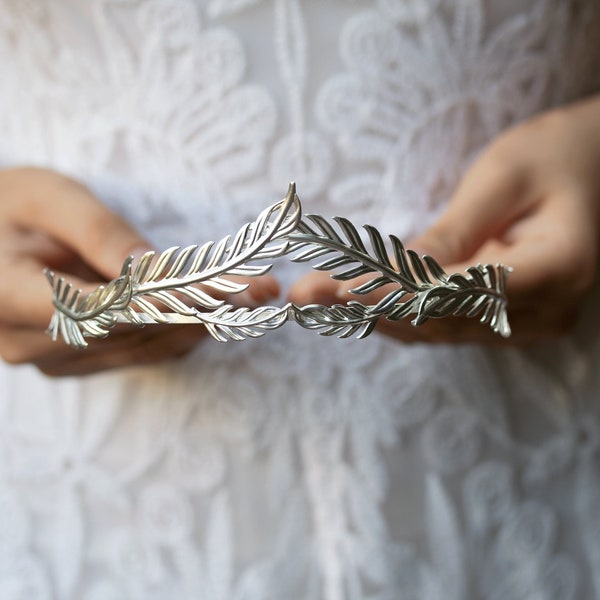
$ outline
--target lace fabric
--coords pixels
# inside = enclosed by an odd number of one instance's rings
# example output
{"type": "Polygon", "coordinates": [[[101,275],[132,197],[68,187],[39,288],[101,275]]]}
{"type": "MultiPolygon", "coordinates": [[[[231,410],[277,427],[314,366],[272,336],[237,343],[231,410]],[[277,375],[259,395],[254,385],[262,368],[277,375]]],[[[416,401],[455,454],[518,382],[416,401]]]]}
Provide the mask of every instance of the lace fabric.
{"type": "MultiPolygon", "coordinates": [[[[375,335],[364,341],[327,339],[289,327],[252,342],[222,345],[207,339],[192,356],[180,362],[76,380],[49,381],[27,368],[0,367],[0,597],[42,599],[353,599],[600,598],[600,483],[598,449],[600,425],[592,366],[600,353],[594,325],[571,340],[528,352],[504,349],[406,347],[375,335]]],[[[591,91],[600,74],[594,34],[600,25],[595,2],[468,0],[367,0],[319,2],[315,0],[69,0],[61,3],[0,1],[0,53],[3,77],[0,98],[0,160],[3,165],[40,164],[78,177],[161,246],[218,239],[281,196],[293,178],[307,209],[370,223],[401,236],[410,236],[432,222],[476,152],[509,124],[591,91]]],[[[284,266],[278,274],[287,285],[299,272],[284,266]]]]}

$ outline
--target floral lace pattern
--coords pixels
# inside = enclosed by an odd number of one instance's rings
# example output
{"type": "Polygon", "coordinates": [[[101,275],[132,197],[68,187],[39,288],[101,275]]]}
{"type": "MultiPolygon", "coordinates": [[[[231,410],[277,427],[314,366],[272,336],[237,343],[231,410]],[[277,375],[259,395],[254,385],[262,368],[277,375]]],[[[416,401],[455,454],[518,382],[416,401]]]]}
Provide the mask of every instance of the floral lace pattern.
{"type": "MultiPolygon", "coordinates": [[[[75,380],[49,381],[26,368],[0,367],[0,598],[112,600],[123,599],[257,600],[271,598],[349,600],[508,598],[566,599],[600,597],[600,412],[593,396],[592,359],[600,356],[597,342],[574,340],[532,351],[405,347],[374,335],[364,341],[321,338],[309,332],[282,329],[258,341],[221,345],[208,339],[187,359],[161,366],[75,380]]],[[[160,245],[204,241],[229,232],[281,194],[290,178],[296,179],[304,202],[324,214],[338,213],[406,236],[425,226],[441,208],[476,152],[509,124],[588,92],[595,70],[594,42],[600,18],[595,2],[468,0],[356,0],[350,3],[289,0],[99,0],[65,3],[0,0],[0,54],[3,79],[0,101],[0,160],[3,165],[35,163],[79,177],[160,245]]],[[[277,274],[287,283],[298,275],[292,267],[277,274]]]]}

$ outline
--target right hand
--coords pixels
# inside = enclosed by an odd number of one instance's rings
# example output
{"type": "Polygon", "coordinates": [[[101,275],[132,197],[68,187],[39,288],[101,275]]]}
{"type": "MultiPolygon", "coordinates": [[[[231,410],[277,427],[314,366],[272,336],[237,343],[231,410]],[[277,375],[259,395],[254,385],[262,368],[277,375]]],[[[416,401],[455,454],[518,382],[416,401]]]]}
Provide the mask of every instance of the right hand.
{"type": "MultiPolygon", "coordinates": [[[[202,325],[154,325],[143,328],[128,326],[116,328],[106,339],[93,341],[86,350],[76,350],[65,345],[62,341],[54,342],[45,333],[53,312],[51,288],[43,274],[44,266],[65,274],[75,287],[93,288],[119,276],[124,259],[129,255],[152,249],[148,242],[121,218],[106,208],[80,183],[54,172],[42,169],[25,167],[0,171],[0,356],[9,364],[34,364],[45,374],[53,376],[82,375],[119,367],[151,364],[182,356],[191,350],[207,333],[202,325]]],[[[247,292],[256,303],[262,303],[278,294],[278,283],[269,275],[254,280],[247,292]]]]}
{"type": "MultiPolygon", "coordinates": [[[[501,263],[515,268],[507,281],[508,314],[513,333],[507,340],[501,338],[475,318],[430,319],[420,327],[412,327],[409,318],[397,321],[379,320],[378,330],[401,342],[458,343],[499,343],[525,345],[567,335],[578,321],[584,300],[596,283],[599,263],[600,227],[600,94],[585,100],[553,110],[512,127],[489,144],[468,169],[442,215],[428,230],[407,244],[419,253],[434,256],[448,273],[462,273],[469,265],[501,263]]],[[[311,273],[291,287],[289,299],[298,304],[319,303],[329,305],[357,300],[351,289],[373,278],[372,274],[347,282],[332,281],[325,273],[311,273]]],[[[384,287],[359,298],[364,304],[377,304],[390,290],[384,287]]]]}

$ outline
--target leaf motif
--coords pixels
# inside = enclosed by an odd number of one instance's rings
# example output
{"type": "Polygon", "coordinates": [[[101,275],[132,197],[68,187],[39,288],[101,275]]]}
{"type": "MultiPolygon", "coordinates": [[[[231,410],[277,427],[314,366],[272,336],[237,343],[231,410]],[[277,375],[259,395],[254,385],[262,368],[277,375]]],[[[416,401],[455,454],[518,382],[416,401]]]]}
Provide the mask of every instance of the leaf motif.
{"type": "MultiPolygon", "coordinates": [[[[213,299],[209,294],[195,286],[199,284],[226,294],[235,294],[244,290],[249,286],[230,280],[231,276],[257,276],[265,274],[271,268],[271,264],[250,264],[250,262],[274,258],[287,252],[290,244],[286,236],[297,228],[301,215],[301,206],[292,183],[285,199],[263,211],[253,223],[243,225],[234,236],[226,236],[216,243],[208,242],[201,246],[171,247],[161,253],[147,252],[139,260],[132,273],[133,256],[125,261],[120,277],[88,294],[83,294],[49,271],[45,273],[53,289],[55,313],[48,330],[55,340],[60,334],[67,343],[77,347],[87,347],[86,337],[104,337],[117,320],[141,326],[147,322],[168,323],[178,320],[165,315],[151,300],[166,307],[176,316],[195,318],[198,313],[197,305],[204,310],[203,317],[213,311],[225,320],[220,330],[217,322],[207,323],[207,327],[219,339],[240,339],[261,334],[269,328],[269,318],[277,322],[275,314],[266,316],[261,313],[243,314],[227,309],[223,312],[223,302],[213,299]],[[191,302],[183,302],[173,291],[178,292],[191,302]]],[[[286,320],[287,308],[274,310],[281,312],[286,320]]]]}
{"type": "Polygon", "coordinates": [[[334,250],[330,248],[317,246],[313,247],[308,243],[306,244],[302,244],[302,246],[307,246],[307,250],[292,258],[293,262],[306,262],[327,254],[334,252],[334,250]]]}
{"type": "Polygon", "coordinates": [[[483,274],[481,265],[474,267],[470,267],[466,270],[471,276],[476,285],[482,287],[487,287],[487,283],[483,274]]]}
{"type": "Polygon", "coordinates": [[[341,244],[343,242],[340,236],[336,233],[335,229],[331,226],[325,218],[319,215],[311,214],[306,217],[311,220],[329,239],[334,240],[341,244]]]}
{"type": "Polygon", "coordinates": [[[401,299],[408,293],[401,288],[393,291],[389,293],[376,304],[373,309],[373,313],[385,313],[389,310],[401,300],[401,299]]]}
{"type": "MultiPolygon", "coordinates": [[[[338,217],[336,221],[343,229],[346,236],[350,241],[345,243],[331,225],[324,218],[319,216],[310,215],[306,218],[318,223],[323,234],[320,234],[303,220],[299,224],[297,229],[302,233],[293,233],[288,236],[291,241],[290,251],[304,250],[299,254],[291,258],[293,262],[306,262],[320,256],[334,252],[351,260],[343,261],[343,265],[355,263],[357,266],[342,273],[337,273],[331,276],[339,280],[348,280],[372,272],[378,272],[391,283],[399,284],[409,291],[414,291],[418,289],[410,268],[395,270],[388,256],[383,239],[376,229],[368,225],[363,228],[367,231],[374,253],[369,253],[354,227],[346,220],[338,217]]],[[[314,267],[320,271],[326,263],[314,267]]]]}
{"type": "Polygon", "coordinates": [[[175,254],[178,252],[179,248],[177,245],[168,249],[161,253],[156,263],[153,267],[150,273],[147,278],[147,281],[156,281],[164,276],[167,266],[175,254]]]}
{"type": "Polygon", "coordinates": [[[389,280],[385,277],[381,276],[373,279],[351,290],[351,293],[358,295],[365,295],[370,293],[380,288],[385,285],[389,285],[389,280]]]}
{"type": "Polygon", "coordinates": [[[188,306],[171,293],[167,291],[159,291],[150,292],[146,297],[156,300],[177,313],[183,315],[194,316],[197,312],[197,310],[188,306]]]}
{"type": "Polygon", "coordinates": [[[249,337],[255,338],[263,336],[268,331],[278,328],[287,320],[289,305],[282,307],[274,307],[264,306],[253,309],[243,307],[235,308],[230,305],[225,305],[211,313],[201,313],[197,314],[198,321],[204,324],[213,336],[219,341],[225,342],[229,340],[240,341],[249,337]]]}
{"type": "Polygon", "coordinates": [[[140,313],[136,312],[130,304],[124,311],[126,313],[126,317],[127,321],[136,326],[141,327],[145,325],[144,320],[140,317],[140,313]]]}
{"type": "Polygon", "coordinates": [[[211,279],[204,282],[203,285],[205,286],[227,294],[234,294],[239,293],[244,291],[248,288],[248,284],[244,284],[229,280],[222,277],[215,277],[211,279]]]}
{"type": "Polygon", "coordinates": [[[381,264],[390,269],[394,269],[389,259],[382,236],[373,226],[367,225],[364,227],[368,234],[377,258],[381,263],[381,264]]]}
{"type": "Polygon", "coordinates": [[[372,272],[372,269],[368,266],[363,265],[359,265],[352,268],[342,272],[332,275],[333,279],[345,281],[351,280],[355,278],[372,272]]]}
{"type": "Polygon", "coordinates": [[[429,271],[436,280],[442,283],[446,283],[448,280],[448,276],[436,260],[432,257],[428,255],[424,255],[423,259],[429,271]]]}
{"type": "Polygon", "coordinates": [[[142,297],[134,297],[131,302],[131,304],[138,307],[141,311],[145,313],[152,318],[155,322],[164,324],[169,322],[167,318],[163,315],[159,309],[142,297]]]}
{"type": "Polygon", "coordinates": [[[318,331],[320,335],[328,336],[335,335],[342,337],[349,337],[358,332],[358,338],[364,338],[371,333],[375,327],[378,316],[368,315],[368,308],[357,302],[352,302],[347,305],[335,305],[327,308],[319,305],[311,305],[303,307],[292,306],[294,313],[294,319],[304,328],[318,331]]]}
{"type": "Polygon", "coordinates": [[[155,255],[155,251],[148,251],[140,258],[133,274],[133,279],[136,281],[140,281],[144,280],[151,265],[153,259],[155,255]]]}
{"type": "Polygon", "coordinates": [[[241,265],[238,267],[233,268],[229,270],[228,275],[248,276],[252,276],[254,277],[263,275],[267,273],[273,266],[269,264],[260,266],[258,265],[241,265]]]}
{"type": "Polygon", "coordinates": [[[60,335],[67,343],[77,347],[86,347],[86,337],[104,337],[117,321],[142,326],[148,323],[202,322],[211,335],[221,341],[258,337],[293,318],[303,327],[328,335],[365,337],[372,332],[379,318],[398,320],[416,312],[413,324],[421,324],[428,319],[456,315],[476,316],[502,335],[510,335],[504,293],[507,269],[503,266],[479,265],[449,276],[431,256],[419,257],[413,250],[405,249],[398,237],[389,236],[392,251],[389,255],[383,236],[372,226],[364,225],[368,244],[348,218],[336,217],[331,221],[319,215],[310,215],[302,220],[300,203],[292,183],[285,199],[263,211],[254,222],[245,224],[233,235],[200,246],[172,247],[160,253],[148,252],[142,255],[132,273],[133,256],[127,259],[118,278],[86,295],[49,271],[45,272],[53,290],[55,313],[48,328],[54,340],[60,335]],[[332,271],[332,278],[346,282],[373,273],[372,279],[357,284],[352,293],[364,296],[390,284],[394,286],[372,307],[353,301],[345,305],[300,307],[289,305],[283,307],[237,308],[211,297],[210,289],[224,295],[243,292],[248,286],[233,280],[231,276],[260,276],[271,270],[269,260],[290,253],[294,262],[310,262],[326,257],[312,267],[320,271],[332,271]],[[161,306],[173,312],[163,313],[161,306]]]}
{"type": "Polygon", "coordinates": [[[492,264],[488,264],[484,267],[486,275],[489,282],[489,286],[494,289],[497,289],[498,279],[496,274],[496,270],[494,268],[492,264]]]}
{"type": "Polygon", "coordinates": [[[489,300],[489,299],[484,296],[481,296],[475,300],[475,301],[470,307],[466,313],[466,316],[470,318],[478,315],[489,300]]]}
{"type": "Polygon", "coordinates": [[[411,264],[413,270],[419,279],[424,283],[432,283],[422,262],[418,255],[414,251],[410,249],[406,251],[409,257],[411,264]]]}
{"type": "Polygon", "coordinates": [[[386,314],[386,318],[393,321],[402,319],[417,311],[418,310],[419,296],[414,296],[410,299],[402,303],[397,305],[393,308],[386,314]]]}
{"type": "Polygon", "coordinates": [[[233,240],[228,250],[230,256],[234,256],[242,251],[247,237],[250,229],[250,224],[246,224],[241,227],[236,235],[233,240]]]}
{"type": "Polygon", "coordinates": [[[69,319],[64,315],[60,313],[58,321],[58,327],[63,338],[66,343],[70,343],[70,340],[73,340],[73,345],[77,347],[83,347],[87,344],[83,336],[82,330],[78,327],[76,323],[69,319]]]}
{"type": "Polygon", "coordinates": [[[279,257],[286,253],[288,246],[288,242],[284,242],[279,244],[276,243],[270,244],[261,250],[261,259],[265,260],[279,257]]]}
{"type": "Polygon", "coordinates": [[[465,289],[469,289],[473,286],[472,279],[471,280],[466,277],[460,273],[456,273],[451,275],[448,279],[449,285],[465,289]]]}
{"type": "Polygon", "coordinates": [[[190,245],[185,248],[178,253],[177,257],[172,266],[165,276],[165,280],[174,277],[180,274],[190,257],[193,253],[198,247],[197,245],[190,245]]]}
{"type": "Polygon", "coordinates": [[[192,286],[185,286],[179,289],[179,293],[189,298],[198,305],[207,309],[213,309],[222,306],[225,302],[222,300],[217,300],[200,289],[192,286]]]}
{"type": "Polygon", "coordinates": [[[82,327],[85,332],[96,337],[104,337],[108,334],[108,330],[94,319],[82,322],[82,327]]]}
{"type": "Polygon", "coordinates": [[[191,276],[201,271],[205,268],[208,256],[211,250],[215,243],[211,241],[206,243],[198,249],[195,254],[192,262],[186,274],[187,277],[191,276]]]}
{"type": "Polygon", "coordinates": [[[73,308],[76,304],[82,292],[82,290],[80,289],[76,289],[72,295],[70,300],[67,302],[65,302],[69,309],[73,309],[73,308]]]}
{"type": "Polygon", "coordinates": [[[389,236],[391,241],[395,259],[399,270],[409,278],[410,278],[413,283],[416,283],[416,281],[412,275],[405,248],[400,239],[393,235],[389,236]]]}
{"type": "Polygon", "coordinates": [[[484,313],[480,320],[483,323],[491,323],[494,319],[495,315],[494,306],[491,302],[485,307],[485,309],[484,313]]]}
{"type": "MultiPolygon", "coordinates": [[[[430,318],[440,318],[452,314],[465,297],[465,291],[443,288],[432,288],[423,298],[420,303],[418,315],[415,320],[417,324],[421,324],[430,318]]],[[[466,292],[468,296],[470,292],[466,292]]]]}
{"type": "Polygon", "coordinates": [[[464,274],[458,273],[448,276],[436,260],[426,255],[421,258],[412,250],[406,250],[398,237],[390,236],[393,255],[397,268],[393,266],[381,235],[373,226],[365,226],[372,250],[367,249],[356,228],[346,219],[339,217],[333,219],[342,235],[323,217],[311,215],[299,223],[297,232],[290,235],[291,251],[302,250],[291,260],[299,262],[307,262],[325,255],[334,255],[313,266],[316,270],[343,270],[332,273],[332,279],[347,281],[374,272],[374,277],[369,281],[360,283],[351,293],[368,294],[388,284],[395,284],[399,291],[388,292],[375,306],[366,307],[361,316],[357,316],[342,306],[313,308],[295,316],[302,327],[319,330],[320,334],[345,336],[353,333],[357,320],[362,319],[372,329],[380,315],[390,320],[397,320],[416,312],[413,324],[420,325],[430,318],[439,318],[454,315],[476,316],[485,311],[480,321],[490,324],[493,330],[505,336],[510,334],[505,308],[504,288],[506,268],[500,265],[496,267],[491,265],[472,267],[464,274]]]}
{"type": "Polygon", "coordinates": [[[352,263],[353,261],[352,257],[342,256],[337,256],[339,257],[332,258],[317,264],[312,267],[318,270],[325,271],[329,271],[352,263]]]}
{"type": "Polygon", "coordinates": [[[355,226],[347,219],[343,217],[334,217],[334,221],[338,223],[344,234],[352,246],[363,252],[367,252],[366,248],[355,226]]]}

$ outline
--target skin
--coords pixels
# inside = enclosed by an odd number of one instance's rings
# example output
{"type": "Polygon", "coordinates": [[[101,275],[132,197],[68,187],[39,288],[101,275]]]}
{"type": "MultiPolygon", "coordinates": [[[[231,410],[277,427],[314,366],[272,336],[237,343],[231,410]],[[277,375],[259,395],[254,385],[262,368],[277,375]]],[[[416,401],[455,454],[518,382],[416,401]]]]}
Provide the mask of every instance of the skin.
{"type": "MultiPolygon", "coordinates": [[[[0,171],[0,315],[0,356],[9,364],[32,363],[49,376],[82,375],[120,367],[152,364],[179,357],[190,351],[206,334],[203,326],[153,326],[140,329],[124,326],[115,328],[107,339],[94,341],[86,351],[72,349],[61,342],[56,344],[44,333],[53,312],[51,290],[42,272],[45,266],[64,274],[75,286],[90,290],[118,276],[124,259],[131,254],[139,255],[152,248],[146,240],[119,216],[110,211],[82,185],[57,173],[38,168],[18,168],[0,171]]],[[[271,276],[254,279],[249,289],[238,296],[241,304],[261,304],[280,294],[278,284],[271,276]]]]}
{"type": "MultiPolygon", "coordinates": [[[[431,320],[419,327],[410,326],[409,320],[392,322],[381,319],[377,328],[383,333],[403,342],[463,342],[524,344],[569,333],[575,323],[584,297],[594,284],[598,260],[600,189],[600,96],[543,114],[507,131],[484,150],[465,175],[440,219],[427,231],[407,244],[419,253],[432,255],[450,272],[459,272],[473,264],[500,263],[514,267],[507,284],[509,314],[513,335],[505,341],[475,319],[455,318],[431,320]]],[[[361,281],[337,282],[316,271],[295,284],[289,293],[290,300],[300,304],[315,302],[328,305],[357,299],[347,291],[361,281]]],[[[387,291],[383,288],[360,300],[374,305],[387,291]]]]}
{"type": "MultiPolygon", "coordinates": [[[[378,330],[402,342],[486,342],[520,344],[566,334],[575,323],[582,301],[596,279],[600,223],[600,97],[546,113],[507,131],[485,149],[466,173],[444,213],[432,227],[408,245],[417,251],[433,255],[450,272],[460,272],[470,265],[480,263],[502,263],[515,268],[508,281],[509,316],[513,334],[506,343],[475,319],[451,318],[429,321],[421,327],[412,327],[408,320],[397,322],[379,321],[378,330]]],[[[206,335],[202,326],[154,326],[141,329],[126,327],[116,328],[107,339],[96,341],[83,352],[52,341],[44,333],[52,315],[51,292],[41,270],[47,266],[68,276],[69,281],[88,289],[118,276],[124,257],[150,249],[148,242],[126,222],[103,206],[84,186],[59,174],[42,169],[18,168],[0,171],[0,356],[10,364],[31,363],[50,376],[81,375],[114,368],[155,363],[185,355],[206,335]]],[[[299,304],[319,303],[329,305],[353,299],[348,290],[361,282],[335,282],[325,273],[311,272],[289,289],[289,300],[299,304]]],[[[254,281],[240,304],[261,304],[279,295],[278,283],[267,275],[254,281]]],[[[384,287],[361,301],[374,304],[387,292],[384,287]]]]}

